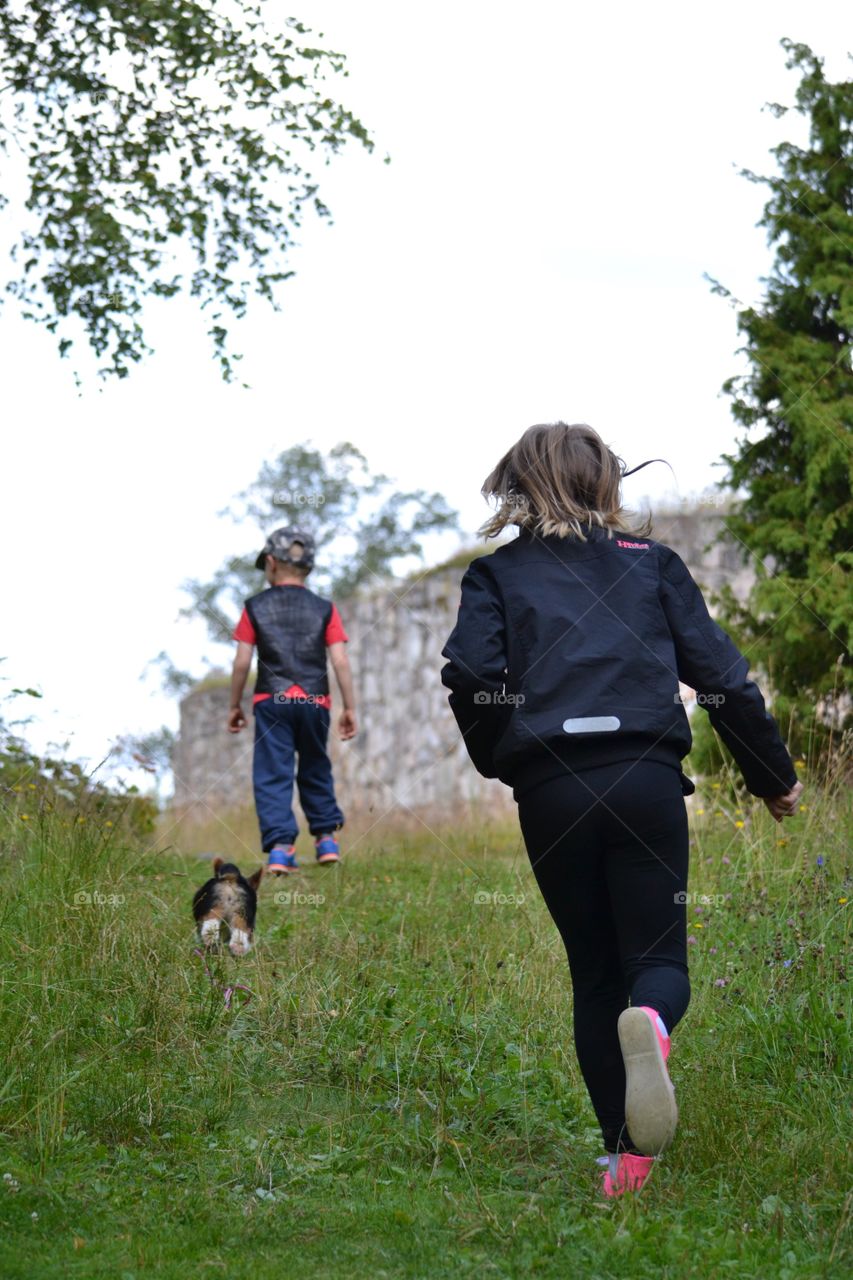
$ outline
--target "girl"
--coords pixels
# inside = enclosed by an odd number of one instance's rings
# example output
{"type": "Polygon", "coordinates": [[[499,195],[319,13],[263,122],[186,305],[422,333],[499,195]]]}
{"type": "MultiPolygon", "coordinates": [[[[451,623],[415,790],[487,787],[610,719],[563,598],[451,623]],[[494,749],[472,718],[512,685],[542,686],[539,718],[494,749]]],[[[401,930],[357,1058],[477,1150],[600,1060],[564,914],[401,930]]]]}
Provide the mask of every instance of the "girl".
{"type": "Polygon", "coordinates": [[[696,790],[680,766],[693,741],[679,693],[679,679],[692,688],[739,766],[749,791],[764,800],[776,821],[795,812],[802,785],[757,685],[748,679],[748,662],[709,614],[703,596],[678,554],[648,536],[652,522],[634,523],[621,501],[622,462],[589,426],[559,423],[530,427],[485,480],[482,493],[497,502],[496,512],[480,531],[491,538],[516,524],[518,537],[472,562],[464,575],[458,621],[445,647],[442,681],[450,690],[450,704],[477,770],[512,786],[531,867],[567,950],[574,998],[574,1037],[578,1060],[605,1142],[603,1191],[608,1197],[639,1189],[675,1132],[678,1111],[667,1067],[671,1035],[689,1002],[686,932],[688,829],[684,796],[696,790]]]}

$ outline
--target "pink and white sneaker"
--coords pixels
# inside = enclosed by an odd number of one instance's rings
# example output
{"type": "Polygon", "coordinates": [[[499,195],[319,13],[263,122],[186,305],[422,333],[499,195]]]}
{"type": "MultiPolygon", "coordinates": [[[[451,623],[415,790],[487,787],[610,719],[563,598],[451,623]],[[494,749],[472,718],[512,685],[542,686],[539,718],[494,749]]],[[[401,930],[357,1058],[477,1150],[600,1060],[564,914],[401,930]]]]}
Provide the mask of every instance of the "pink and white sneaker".
{"type": "Polygon", "coordinates": [[[640,1190],[648,1178],[654,1164],[654,1157],[624,1153],[616,1155],[612,1154],[601,1158],[597,1163],[608,1166],[603,1174],[602,1189],[603,1195],[609,1198],[640,1190]]]}
{"type": "Polygon", "coordinates": [[[624,1010],[619,1017],[617,1027],[626,1073],[626,1091],[625,1112],[627,1128],[633,1144],[648,1157],[659,1154],[669,1146],[675,1134],[678,1118],[674,1089],[666,1065],[672,1041],[660,1016],[652,1007],[636,1006],[624,1010]]]}

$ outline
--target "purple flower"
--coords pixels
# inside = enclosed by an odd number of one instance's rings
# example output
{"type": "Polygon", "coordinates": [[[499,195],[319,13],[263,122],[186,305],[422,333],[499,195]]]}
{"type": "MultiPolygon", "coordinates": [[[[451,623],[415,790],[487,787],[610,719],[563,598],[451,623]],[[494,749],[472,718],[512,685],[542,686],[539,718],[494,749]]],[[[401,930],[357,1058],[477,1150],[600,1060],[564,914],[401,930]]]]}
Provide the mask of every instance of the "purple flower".
{"type": "Polygon", "coordinates": [[[697,939],[694,935],[689,935],[687,939],[687,944],[697,944],[697,939]]]}
{"type": "Polygon", "coordinates": [[[725,865],[730,865],[731,860],[726,856],[722,856],[722,863],[725,865]]]}
{"type": "Polygon", "coordinates": [[[783,962],[784,967],[789,967],[792,963],[793,962],[789,959],[783,962]]]}
{"type": "Polygon", "coordinates": [[[709,954],[716,954],[717,952],[717,947],[710,947],[709,950],[709,954]]]}
{"type": "Polygon", "coordinates": [[[714,981],[714,987],[724,987],[727,983],[727,979],[723,978],[719,978],[714,981]]]}
{"type": "Polygon", "coordinates": [[[816,860],[816,862],[818,866],[822,866],[824,865],[824,861],[823,857],[819,855],[816,860]]]}

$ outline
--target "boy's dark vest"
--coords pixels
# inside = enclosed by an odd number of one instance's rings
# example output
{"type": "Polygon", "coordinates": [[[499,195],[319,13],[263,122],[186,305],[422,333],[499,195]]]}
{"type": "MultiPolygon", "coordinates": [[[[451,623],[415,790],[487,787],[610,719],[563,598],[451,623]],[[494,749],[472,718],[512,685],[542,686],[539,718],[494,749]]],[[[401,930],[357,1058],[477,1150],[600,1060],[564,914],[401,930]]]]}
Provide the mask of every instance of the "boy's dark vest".
{"type": "Polygon", "coordinates": [[[254,692],[274,695],[295,684],[312,696],[324,696],[329,694],[326,653],[325,632],[332,613],[332,603],[301,586],[273,586],[246,600],[245,606],[256,635],[258,674],[254,692]]]}

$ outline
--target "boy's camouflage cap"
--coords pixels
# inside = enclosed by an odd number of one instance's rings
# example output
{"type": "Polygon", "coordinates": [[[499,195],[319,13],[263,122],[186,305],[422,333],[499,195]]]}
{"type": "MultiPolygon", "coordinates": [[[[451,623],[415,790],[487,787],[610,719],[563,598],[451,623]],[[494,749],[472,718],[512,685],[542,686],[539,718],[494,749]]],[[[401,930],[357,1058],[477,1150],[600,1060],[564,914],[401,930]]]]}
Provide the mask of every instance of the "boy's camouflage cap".
{"type": "Polygon", "coordinates": [[[307,569],[313,568],[315,553],[315,542],[313,537],[305,531],[295,527],[288,526],[277,529],[270,534],[261,553],[257,556],[256,569],[264,569],[267,555],[271,555],[281,562],[297,564],[307,569]],[[295,541],[303,546],[303,556],[297,560],[290,560],[290,548],[295,541]]]}

